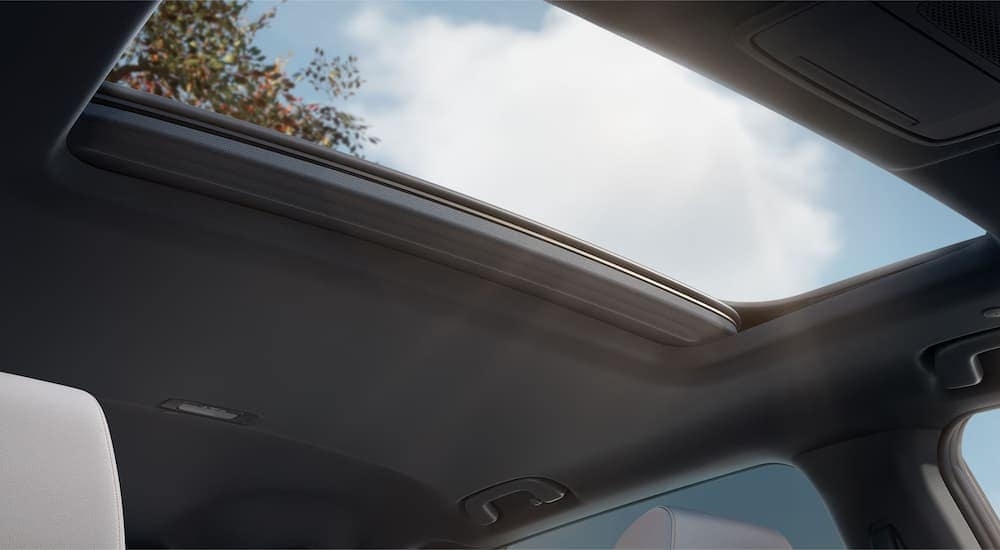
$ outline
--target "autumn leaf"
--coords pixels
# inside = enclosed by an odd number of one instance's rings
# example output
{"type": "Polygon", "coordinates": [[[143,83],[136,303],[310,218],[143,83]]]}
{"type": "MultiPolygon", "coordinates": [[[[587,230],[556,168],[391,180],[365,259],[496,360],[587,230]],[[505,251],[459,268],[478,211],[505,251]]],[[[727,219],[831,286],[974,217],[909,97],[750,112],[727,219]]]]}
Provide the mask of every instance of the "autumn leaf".
{"type": "Polygon", "coordinates": [[[305,68],[288,75],[286,58],[269,59],[254,42],[258,31],[267,27],[278,13],[275,7],[250,20],[248,0],[220,1],[168,1],[161,5],[122,55],[106,79],[138,89],[232,116],[290,135],[360,156],[364,145],[377,143],[378,139],[368,135],[368,127],[362,119],[342,110],[338,104],[351,98],[363,84],[355,56],[327,58],[322,48],[315,48],[313,57],[305,68]],[[302,94],[292,92],[300,85],[305,85],[326,97],[326,102],[305,104],[302,94]]]}

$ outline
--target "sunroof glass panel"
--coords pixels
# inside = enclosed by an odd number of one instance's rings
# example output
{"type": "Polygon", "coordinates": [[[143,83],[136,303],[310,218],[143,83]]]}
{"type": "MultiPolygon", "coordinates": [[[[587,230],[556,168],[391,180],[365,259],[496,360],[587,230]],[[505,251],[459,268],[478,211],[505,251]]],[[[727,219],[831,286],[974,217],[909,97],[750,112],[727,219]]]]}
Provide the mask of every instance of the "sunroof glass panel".
{"type": "Polygon", "coordinates": [[[262,125],[365,158],[483,200],[575,236],[723,299],[746,301],[786,298],[899,260],[982,234],[980,228],[894,176],[786,119],[678,65],[560,9],[541,2],[424,2],[164,3],[122,57],[109,79],[262,125]]]}

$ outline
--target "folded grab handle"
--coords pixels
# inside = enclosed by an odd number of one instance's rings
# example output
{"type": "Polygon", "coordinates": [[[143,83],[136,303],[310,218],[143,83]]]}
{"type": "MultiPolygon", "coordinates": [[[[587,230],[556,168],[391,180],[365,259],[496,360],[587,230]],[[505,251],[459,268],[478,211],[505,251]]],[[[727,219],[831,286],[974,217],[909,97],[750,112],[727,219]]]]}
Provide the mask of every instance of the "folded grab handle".
{"type": "Polygon", "coordinates": [[[1000,330],[992,330],[944,344],[934,353],[934,368],[938,378],[943,387],[947,389],[958,389],[973,386],[980,383],[983,378],[983,370],[978,356],[983,353],[1000,348],[1000,330]]]}
{"type": "Polygon", "coordinates": [[[518,493],[527,493],[530,497],[531,504],[537,506],[558,501],[566,495],[566,489],[554,482],[540,478],[521,478],[490,487],[466,497],[463,502],[464,509],[470,518],[479,525],[487,526],[499,521],[499,512],[493,503],[502,498],[518,493]]]}

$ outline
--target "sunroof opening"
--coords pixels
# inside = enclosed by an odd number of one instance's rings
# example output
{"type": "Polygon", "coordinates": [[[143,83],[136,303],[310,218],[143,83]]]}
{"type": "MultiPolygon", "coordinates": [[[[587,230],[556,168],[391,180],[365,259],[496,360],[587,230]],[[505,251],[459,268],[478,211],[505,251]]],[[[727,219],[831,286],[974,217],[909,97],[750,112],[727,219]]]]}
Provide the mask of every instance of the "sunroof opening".
{"type": "Polygon", "coordinates": [[[543,2],[237,2],[168,2],[162,4],[114,67],[109,80],[265,126],[393,168],[477,198],[590,242],[720,298],[742,302],[790,297],[902,259],[983,234],[982,229],[898,178],[771,111],[629,41],[543,2]]]}

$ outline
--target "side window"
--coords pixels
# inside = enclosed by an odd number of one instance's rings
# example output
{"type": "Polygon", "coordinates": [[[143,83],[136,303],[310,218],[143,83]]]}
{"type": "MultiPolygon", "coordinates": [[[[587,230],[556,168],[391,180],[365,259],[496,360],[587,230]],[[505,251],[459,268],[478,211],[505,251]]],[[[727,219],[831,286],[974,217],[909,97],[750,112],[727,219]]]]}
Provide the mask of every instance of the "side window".
{"type": "Polygon", "coordinates": [[[1000,409],[994,409],[989,411],[976,414],[969,419],[963,431],[961,443],[961,454],[972,474],[995,511],[1000,510],[1000,466],[1000,409]]]}
{"type": "Polygon", "coordinates": [[[600,514],[541,534],[514,544],[510,548],[536,549],[541,548],[613,548],[618,538],[635,519],[654,506],[668,506],[686,509],[769,528],[779,532],[786,537],[794,548],[844,548],[844,543],[825,504],[815,488],[801,472],[788,465],[769,464],[719,477],[600,514]]]}

